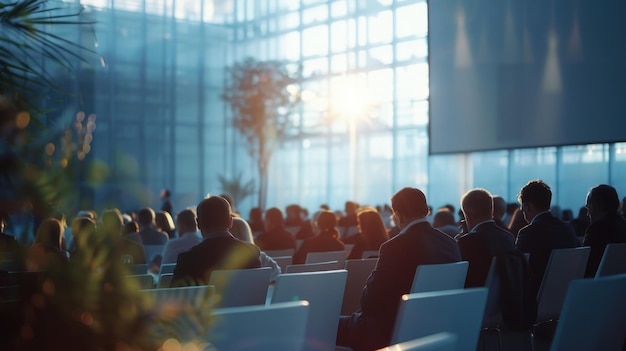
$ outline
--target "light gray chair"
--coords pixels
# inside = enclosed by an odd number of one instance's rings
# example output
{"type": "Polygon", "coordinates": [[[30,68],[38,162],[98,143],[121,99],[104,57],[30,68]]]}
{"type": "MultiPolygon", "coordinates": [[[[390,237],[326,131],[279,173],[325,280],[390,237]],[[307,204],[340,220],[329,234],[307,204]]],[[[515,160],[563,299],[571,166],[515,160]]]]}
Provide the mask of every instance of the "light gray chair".
{"type": "Polygon", "coordinates": [[[169,288],[171,284],[172,278],[173,280],[173,274],[171,273],[160,274],[158,285],[158,288],[169,288]]]}
{"type": "Polygon", "coordinates": [[[273,258],[276,257],[289,256],[293,256],[295,252],[295,249],[284,249],[280,250],[264,250],[265,253],[269,256],[273,258]]]}
{"type": "Polygon", "coordinates": [[[134,281],[137,285],[139,290],[140,289],[151,289],[155,287],[154,277],[150,274],[139,274],[137,275],[128,275],[123,278],[128,279],[134,281]]]}
{"type": "Polygon", "coordinates": [[[335,260],[333,261],[317,263],[305,264],[288,265],[286,268],[285,273],[295,273],[312,272],[334,270],[343,269],[342,263],[335,260]]]}
{"type": "Polygon", "coordinates": [[[272,270],[269,266],[261,268],[233,270],[216,270],[211,273],[209,284],[215,286],[216,292],[216,307],[221,308],[235,307],[253,305],[264,305],[266,298],[272,270]]]}
{"type": "Polygon", "coordinates": [[[455,351],[457,339],[456,335],[446,332],[443,332],[431,335],[389,346],[378,350],[379,351],[455,351]]]}
{"type": "Polygon", "coordinates": [[[278,276],[271,299],[271,303],[299,300],[308,300],[310,307],[306,335],[305,350],[334,350],[336,342],[337,328],[347,276],[347,270],[330,271],[284,274],[278,276]]]}
{"type": "Polygon", "coordinates": [[[341,313],[343,315],[348,315],[360,309],[360,297],[369,275],[374,269],[376,265],[377,259],[365,259],[361,260],[345,260],[345,268],[348,272],[347,280],[343,298],[341,313]]]}
{"type": "Polygon", "coordinates": [[[607,245],[605,249],[601,260],[595,276],[597,278],[606,276],[626,273],[626,243],[612,243],[607,245]]]}
{"type": "Polygon", "coordinates": [[[373,258],[377,258],[379,255],[379,250],[366,250],[362,252],[361,258],[364,259],[373,258]]]}
{"type": "Polygon", "coordinates": [[[400,343],[441,332],[450,332],[458,336],[457,351],[476,351],[487,298],[487,288],[472,288],[470,289],[447,290],[403,295],[401,300],[391,342],[393,344],[400,343]]]}
{"type": "Polygon", "coordinates": [[[467,260],[453,263],[439,264],[421,265],[417,267],[414,278],[411,290],[411,293],[435,291],[443,290],[458,289],[464,288],[468,268],[469,264],[467,260]]]}
{"type": "Polygon", "coordinates": [[[344,249],[340,251],[313,252],[308,252],[305,262],[306,264],[326,262],[333,261],[338,261],[343,268],[346,257],[346,253],[344,249]]]}
{"type": "Polygon", "coordinates": [[[293,258],[292,256],[278,256],[276,257],[272,257],[273,260],[280,266],[282,274],[283,273],[285,273],[288,266],[292,264],[293,258]]]}
{"type": "Polygon", "coordinates": [[[584,278],[584,275],[590,251],[590,247],[576,247],[578,248],[556,249],[552,250],[537,297],[537,322],[544,322],[558,319],[569,285],[572,280],[584,278]]]}
{"type": "Polygon", "coordinates": [[[129,271],[129,275],[135,275],[148,274],[148,265],[146,264],[129,264],[125,266],[127,267],[129,271]]]}
{"type": "Polygon", "coordinates": [[[217,350],[225,350],[254,351],[259,350],[292,351],[302,350],[304,345],[307,321],[310,307],[308,301],[292,301],[288,302],[277,303],[267,306],[249,306],[215,309],[212,314],[214,322],[207,338],[217,350]]]}
{"type": "Polygon", "coordinates": [[[560,351],[579,350],[583,351],[604,350],[622,350],[626,328],[624,321],[626,314],[626,275],[614,275],[608,277],[593,279],[581,279],[571,281],[563,305],[561,314],[550,349],[552,351],[560,351]]]}
{"type": "Polygon", "coordinates": [[[159,273],[162,274],[164,274],[173,273],[175,269],[176,265],[176,263],[164,263],[166,264],[161,264],[159,273]]]}

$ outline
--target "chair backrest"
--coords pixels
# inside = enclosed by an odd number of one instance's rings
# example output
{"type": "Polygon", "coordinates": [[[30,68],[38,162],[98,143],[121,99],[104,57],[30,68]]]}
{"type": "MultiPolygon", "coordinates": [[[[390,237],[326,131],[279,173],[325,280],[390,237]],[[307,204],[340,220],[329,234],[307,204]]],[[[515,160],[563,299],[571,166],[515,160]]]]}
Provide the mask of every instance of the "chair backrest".
{"type": "Polygon", "coordinates": [[[552,250],[537,297],[537,321],[545,321],[558,318],[562,307],[569,284],[573,279],[580,279],[584,277],[586,266],[590,251],[590,247],[576,247],[578,248],[556,249],[552,250]]]}
{"type": "Polygon", "coordinates": [[[239,350],[243,351],[264,350],[289,351],[303,349],[309,309],[309,303],[305,301],[292,301],[273,304],[269,306],[251,306],[215,309],[212,313],[214,322],[207,338],[217,350],[239,350]]]}
{"type": "Polygon", "coordinates": [[[167,303],[183,303],[198,308],[208,305],[212,305],[215,292],[215,287],[211,285],[202,285],[200,286],[195,286],[171,288],[164,288],[141,290],[140,291],[153,302],[155,306],[160,306],[167,303]]]}
{"type": "Polygon", "coordinates": [[[345,268],[348,272],[347,280],[342,303],[341,314],[344,315],[348,315],[360,309],[360,297],[367,280],[370,274],[374,269],[376,265],[377,259],[366,259],[362,260],[345,260],[345,268]]]}
{"type": "Polygon", "coordinates": [[[164,273],[159,276],[158,287],[159,288],[169,288],[171,284],[172,278],[173,280],[173,274],[171,273],[164,273]]]}
{"type": "Polygon", "coordinates": [[[280,266],[282,274],[286,272],[287,266],[291,265],[293,261],[293,257],[291,256],[279,256],[271,258],[280,266]]]}
{"type": "Polygon", "coordinates": [[[457,335],[457,350],[461,351],[468,350],[476,350],[488,293],[487,288],[472,288],[468,289],[448,290],[403,295],[400,304],[391,342],[392,344],[399,343],[441,332],[450,332],[457,335]]]}
{"type": "Polygon", "coordinates": [[[342,268],[346,258],[346,253],[344,249],[340,251],[336,251],[316,252],[309,252],[306,258],[305,263],[309,264],[312,263],[318,263],[332,261],[340,261],[342,268]]]}
{"type": "Polygon", "coordinates": [[[304,264],[288,265],[286,268],[285,273],[299,273],[310,272],[325,271],[341,269],[343,268],[342,263],[335,261],[324,262],[318,263],[304,264]]]}
{"type": "Polygon", "coordinates": [[[289,256],[293,256],[295,252],[295,249],[284,249],[280,250],[265,250],[264,252],[269,256],[273,258],[276,257],[289,256]]]}
{"type": "Polygon", "coordinates": [[[346,260],[349,256],[351,252],[355,245],[353,244],[344,244],[345,250],[345,258],[346,260]]]}
{"type": "Polygon", "coordinates": [[[488,290],[488,293],[483,320],[482,328],[498,328],[502,323],[502,311],[500,303],[501,303],[501,283],[496,264],[496,257],[493,257],[491,263],[486,279],[485,286],[488,290]]]}
{"type": "Polygon", "coordinates": [[[134,280],[137,284],[137,288],[140,289],[151,289],[155,287],[154,277],[152,275],[148,274],[139,274],[137,275],[130,275],[124,276],[125,279],[134,280]]]}
{"type": "Polygon", "coordinates": [[[616,275],[597,279],[581,279],[570,282],[565,299],[560,317],[551,346],[550,351],[581,350],[622,350],[626,329],[623,322],[626,315],[626,275],[616,275]]]}
{"type": "Polygon", "coordinates": [[[468,268],[469,264],[468,261],[461,261],[459,262],[441,264],[421,265],[417,267],[414,278],[411,293],[435,291],[443,290],[458,289],[464,288],[468,268]]]}
{"type": "Polygon", "coordinates": [[[146,264],[129,264],[125,266],[129,269],[129,274],[132,275],[148,274],[148,265],[146,264]]]}
{"type": "Polygon", "coordinates": [[[366,250],[362,252],[361,258],[364,259],[373,258],[377,258],[379,255],[379,251],[377,250],[366,250]]]}
{"type": "Polygon", "coordinates": [[[379,351],[455,351],[457,339],[456,335],[446,332],[439,333],[419,338],[386,347],[378,350],[379,351]]]}
{"type": "Polygon", "coordinates": [[[162,274],[173,273],[176,267],[176,263],[164,263],[166,264],[161,264],[159,273],[162,274]]]}
{"type": "Polygon", "coordinates": [[[595,276],[597,278],[611,275],[620,274],[626,273],[626,243],[612,243],[607,245],[605,249],[601,260],[595,276]]]}
{"type": "Polygon", "coordinates": [[[216,292],[216,306],[222,308],[265,304],[270,278],[272,271],[271,267],[264,267],[262,268],[231,270],[216,270],[211,273],[209,284],[215,286],[216,292]]]}
{"type": "Polygon", "coordinates": [[[336,341],[337,329],[343,295],[348,274],[346,270],[336,270],[332,271],[314,272],[291,274],[282,274],[278,276],[272,296],[271,303],[299,300],[308,300],[310,307],[306,335],[305,350],[334,350],[336,341]]]}

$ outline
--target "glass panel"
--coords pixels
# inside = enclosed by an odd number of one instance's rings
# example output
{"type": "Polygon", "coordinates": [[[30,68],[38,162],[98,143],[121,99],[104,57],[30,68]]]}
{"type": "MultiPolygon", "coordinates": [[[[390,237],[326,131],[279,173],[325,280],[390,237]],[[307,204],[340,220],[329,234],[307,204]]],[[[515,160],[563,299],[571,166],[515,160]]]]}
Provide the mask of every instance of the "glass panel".
{"type": "Polygon", "coordinates": [[[413,36],[426,36],[428,31],[428,14],[426,2],[418,2],[420,3],[399,7],[396,10],[396,19],[395,26],[397,39],[398,38],[413,36]]]}
{"type": "Polygon", "coordinates": [[[369,42],[370,44],[381,43],[387,43],[392,41],[393,33],[393,23],[392,12],[388,10],[381,12],[374,16],[368,18],[369,42]]]}
{"type": "Polygon", "coordinates": [[[324,55],[328,53],[328,25],[322,25],[305,29],[302,33],[303,56],[324,55]]]}

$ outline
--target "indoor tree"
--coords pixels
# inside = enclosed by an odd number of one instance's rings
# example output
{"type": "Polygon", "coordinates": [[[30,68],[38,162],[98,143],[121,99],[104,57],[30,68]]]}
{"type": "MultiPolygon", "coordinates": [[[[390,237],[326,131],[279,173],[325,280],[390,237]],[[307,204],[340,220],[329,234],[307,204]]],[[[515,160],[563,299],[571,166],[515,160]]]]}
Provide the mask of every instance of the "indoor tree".
{"type": "Polygon", "coordinates": [[[271,158],[279,142],[285,135],[290,125],[290,118],[295,108],[301,101],[300,91],[298,85],[301,80],[301,68],[290,71],[288,63],[278,61],[260,61],[253,58],[248,58],[243,61],[235,64],[228,68],[227,82],[221,97],[231,107],[233,125],[246,139],[249,154],[256,163],[259,177],[258,198],[258,206],[263,209],[266,203],[268,182],[268,169],[271,158]]]}

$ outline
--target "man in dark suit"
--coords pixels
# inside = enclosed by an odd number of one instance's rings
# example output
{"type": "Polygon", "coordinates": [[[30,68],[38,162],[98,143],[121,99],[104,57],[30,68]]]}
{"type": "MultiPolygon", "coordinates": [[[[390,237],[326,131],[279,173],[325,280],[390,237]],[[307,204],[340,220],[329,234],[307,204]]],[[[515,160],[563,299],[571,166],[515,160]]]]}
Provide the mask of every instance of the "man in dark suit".
{"type": "Polygon", "coordinates": [[[233,224],[231,207],[224,198],[217,196],[212,196],[200,202],[197,208],[197,223],[203,237],[203,241],[189,250],[178,255],[177,263],[175,267],[171,287],[208,284],[212,270],[261,268],[260,256],[260,249],[254,245],[236,239],[228,231],[233,224]]]}
{"type": "Polygon", "coordinates": [[[494,256],[509,252],[516,250],[514,239],[511,233],[497,225],[493,217],[493,207],[494,203],[491,195],[486,189],[475,189],[466,193],[461,200],[461,208],[470,232],[458,238],[458,244],[460,248],[462,259],[469,262],[468,270],[465,287],[480,287],[484,286],[491,262],[494,256]]]}
{"type": "Polygon", "coordinates": [[[541,284],[548,260],[553,249],[572,248],[579,246],[573,227],[550,213],[550,206],[552,193],[550,187],[541,180],[534,180],[529,182],[520,190],[518,197],[525,220],[531,224],[520,229],[517,238],[516,245],[520,251],[530,254],[529,264],[532,273],[533,289],[536,293],[541,284]]]}
{"type": "Polygon", "coordinates": [[[626,220],[618,214],[619,204],[619,200],[616,189],[611,186],[603,184],[591,189],[587,196],[586,205],[591,222],[585,233],[583,242],[583,246],[590,246],[591,249],[586,270],[585,277],[591,277],[595,276],[596,271],[602,258],[606,245],[610,243],[622,243],[626,242],[626,220]]]}
{"type": "Polygon", "coordinates": [[[433,228],[426,218],[429,212],[424,194],[419,189],[406,187],[400,190],[391,199],[394,221],[401,229],[398,235],[381,245],[379,258],[374,271],[370,274],[361,297],[361,310],[349,316],[340,317],[337,340],[337,345],[350,346],[354,351],[376,349],[389,345],[400,300],[403,294],[409,294],[417,266],[425,264],[433,264],[457,262],[462,259],[457,243],[447,235],[433,228]]]}

